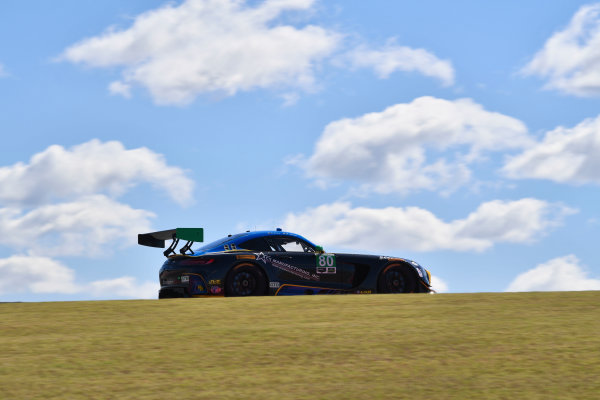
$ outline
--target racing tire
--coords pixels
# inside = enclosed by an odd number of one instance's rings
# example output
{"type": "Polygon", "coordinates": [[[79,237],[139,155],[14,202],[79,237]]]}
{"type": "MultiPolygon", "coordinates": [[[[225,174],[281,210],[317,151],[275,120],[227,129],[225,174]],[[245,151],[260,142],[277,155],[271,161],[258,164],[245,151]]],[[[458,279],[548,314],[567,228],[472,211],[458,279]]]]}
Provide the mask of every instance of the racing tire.
{"type": "Polygon", "coordinates": [[[229,271],[226,280],[226,295],[230,297],[255,296],[265,295],[267,286],[265,276],[261,269],[252,264],[244,263],[236,266],[229,271]]]}
{"type": "Polygon", "coordinates": [[[392,264],[384,268],[379,277],[378,282],[378,293],[415,293],[417,286],[417,282],[415,274],[408,266],[396,264],[392,264]]]}

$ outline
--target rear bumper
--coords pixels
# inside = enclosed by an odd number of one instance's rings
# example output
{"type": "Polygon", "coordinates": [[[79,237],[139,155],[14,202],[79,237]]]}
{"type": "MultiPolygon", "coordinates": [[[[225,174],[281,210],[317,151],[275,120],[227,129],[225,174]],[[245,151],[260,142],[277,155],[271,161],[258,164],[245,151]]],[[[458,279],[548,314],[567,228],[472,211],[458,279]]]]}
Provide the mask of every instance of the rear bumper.
{"type": "Polygon", "coordinates": [[[210,294],[210,288],[205,277],[204,278],[205,273],[200,271],[193,272],[188,269],[177,269],[175,270],[165,270],[161,271],[159,278],[161,286],[159,293],[159,298],[168,298],[193,297],[199,295],[206,295],[210,294]]]}
{"type": "Polygon", "coordinates": [[[160,299],[171,298],[183,298],[190,297],[185,287],[164,287],[159,290],[159,294],[158,298],[160,299]]]}

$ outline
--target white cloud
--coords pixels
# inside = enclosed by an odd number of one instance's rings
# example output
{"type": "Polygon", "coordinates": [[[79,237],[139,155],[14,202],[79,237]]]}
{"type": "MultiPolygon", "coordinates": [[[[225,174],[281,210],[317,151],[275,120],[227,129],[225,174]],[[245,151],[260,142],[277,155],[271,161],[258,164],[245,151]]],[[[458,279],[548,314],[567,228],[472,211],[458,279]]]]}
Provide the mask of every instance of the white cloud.
{"type": "Polygon", "coordinates": [[[309,175],[321,181],[350,180],[363,183],[361,190],[383,193],[397,192],[404,193],[416,190],[454,190],[469,181],[471,177],[469,164],[479,159],[483,153],[525,147],[531,143],[526,127],[521,121],[499,113],[487,111],[470,99],[447,100],[431,97],[420,97],[409,103],[393,105],[381,112],[370,113],[356,118],[347,118],[329,123],[315,146],[314,152],[304,165],[309,175]],[[448,160],[449,155],[447,150],[452,150],[452,159],[448,160]]]}
{"type": "Polygon", "coordinates": [[[131,87],[129,84],[121,82],[122,81],[116,81],[109,84],[109,92],[113,95],[118,95],[122,96],[126,98],[131,98],[131,87]]]}
{"type": "Polygon", "coordinates": [[[25,292],[36,293],[72,294],[83,295],[89,298],[103,298],[107,299],[128,298],[137,298],[144,299],[157,298],[159,284],[154,282],[138,282],[135,278],[127,276],[106,280],[100,280],[89,283],[76,283],[75,272],[61,263],[50,258],[24,255],[15,255],[8,258],[0,259],[0,295],[25,292]]]}
{"type": "Polygon", "coordinates": [[[483,203],[463,220],[456,220],[452,222],[457,237],[464,237],[484,239],[490,247],[493,242],[526,243],[534,241],[547,233],[549,229],[561,225],[564,217],[576,213],[574,209],[540,200],[531,198],[527,198],[514,201],[506,201],[496,200],[483,203]]]}
{"type": "Polygon", "coordinates": [[[360,46],[347,54],[347,58],[353,67],[364,68],[372,68],[380,78],[386,78],[396,71],[400,71],[411,72],[416,71],[426,76],[438,79],[446,86],[454,84],[454,70],[450,61],[440,59],[430,52],[424,49],[414,49],[409,47],[396,45],[393,41],[389,41],[382,49],[371,49],[364,46],[360,46]]]}
{"type": "Polygon", "coordinates": [[[564,257],[555,258],[537,266],[517,276],[510,284],[506,290],[518,292],[529,291],[569,291],[592,290],[600,290],[600,279],[595,279],[589,278],[587,273],[580,264],[579,259],[573,255],[569,255],[564,257]]]}
{"type": "Polygon", "coordinates": [[[447,283],[437,276],[433,275],[431,275],[431,283],[432,287],[436,292],[441,293],[447,292],[449,291],[447,283]]]}
{"type": "Polygon", "coordinates": [[[28,164],[19,163],[6,167],[0,167],[0,202],[22,206],[42,204],[57,198],[70,198],[102,192],[108,192],[113,195],[118,195],[140,182],[146,182],[166,192],[176,201],[182,204],[191,202],[193,183],[180,168],[169,166],[162,155],[145,148],[139,148],[128,150],[118,141],[103,142],[92,140],[68,149],[58,145],[54,145],[33,156],[28,164]]]}
{"type": "Polygon", "coordinates": [[[2,63],[0,63],[0,78],[7,76],[9,74],[6,71],[6,70],[2,63]]]}
{"type": "Polygon", "coordinates": [[[46,257],[35,257],[19,255],[15,255],[8,258],[0,259],[0,294],[25,292],[42,293],[63,293],[70,294],[78,292],[79,288],[74,283],[74,272],[59,262],[46,257]]]}
{"type": "Polygon", "coordinates": [[[99,194],[82,198],[72,202],[41,206],[25,213],[17,208],[0,208],[0,243],[28,251],[32,254],[42,254],[50,256],[64,256],[81,255],[94,256],[108,251],[107,246],[123,247],[135,244],[138,233],[151,230],[149,219],[155,214],[144,210],[134,209],[99,194]]]}
{"type": "Polygon", "coordinates": [[[341,67],[372,68],[382,79],[397,71],[413,71],[438,79],[445,85],[454,84],[454,70],[450,61],[440,59],[427,50],[397,45],[393,38],[378,50],[363,46],[339,55],[347,45],[343,39],[347,35],[324,27],[313,25],[286,24],[281,17],[293,12],[309,15],[316,0],[268,0],[260,2],[251,2],[243,0],[186,0],[179,5],[171,4],[139,14],[130,26],[124,29],[111,27],[102,34],[82,40],[65,49],[58,59],[98,68],[122,67],[122,78],[109,84],[109,92],[129,98],[133,87],[139,86],[147,89],[157,104],[183,105],[191,102],[199,95],[210,93],[231,96],[238,92],[259,89],[272,89],[281,92],[286,106],[294,103],[298,97],[297,91],[312,91],[318,87],[316,76],[323,61],[328,60],[341,67]]]}
{"type": "Polygon", "coordinates": [[[170,4],[138,15],[130,27],[123,30],[112,28],[98,36],[82,40],[66,49],[60,58],[76,63],[81,63],[94,67],[124,66],[122,80],[111,84],[111,92],[125,94],[133,84],[148,88],[155,101],[160,104],[186,104],[202,93],[217,92],[229,95],[258,88],[294,88],[311,91],[315,84],[314,72],[320,61],[336,49],[341,38],[340,34],[317,26],[309,25],[300,28],[279,23],[277,19],[284,13],[292,11],[307,11],[313,6],[314,0],[269,0],[252,7],[240,0],[188,0],[179,5],[170,4]]]}
{"type": "Polygon", "coordinates": [[[97,298],[108,298],[110,299],[119,298],[157,299],[160,284],[153,282],[144,282],[140,283],[136,281],[136,278],[128,276],[113,279],[96,281],[89,284],[88,288],[91,294],[97,298]]]}
{"type": "Polygon", "coordinates": [[[506,175],[513,178],[534,178],[551,180],[556,182],[577,184],[592,183],[600,184],[600,140],[600,115],[594,119],[585,120],[573,128],[559,127],[547,133],[543,140],[522,153],[508,160],[503,169],[506,175]]]}
{"type": "Polygon", "coordinates": [[[451,250],[456,251],[483,251],[498,243],[528,243],[537,240],[551,229],[561,224],[565,216],[576,212],[566,207],[531,198],[526,198],[515,201],[503,201],[497,200],[484,203],[465,218],[447,222],[442,220],[429,211],[418,207],[390,207],[378,209],[362,207],[353,208],[348,202],[339,202],[318,206],[297,214],[291,213],[286,216],[283,226],[286,230],[300,233],[325,246],[338,246],[343,248],[376,251],[406,250],[421,251],[451,250]]]}
{"type": "Polygon", "coordinates": [[[547,79],[546,88],[559,90],[571,94],[581,96],[600,95],[600,4],[593,4],[581,7],[572,18],[568,26],[563,30],[555,33],[547,40],[544,46],[521,71],[524,75],[535,75],[547,79]]]}

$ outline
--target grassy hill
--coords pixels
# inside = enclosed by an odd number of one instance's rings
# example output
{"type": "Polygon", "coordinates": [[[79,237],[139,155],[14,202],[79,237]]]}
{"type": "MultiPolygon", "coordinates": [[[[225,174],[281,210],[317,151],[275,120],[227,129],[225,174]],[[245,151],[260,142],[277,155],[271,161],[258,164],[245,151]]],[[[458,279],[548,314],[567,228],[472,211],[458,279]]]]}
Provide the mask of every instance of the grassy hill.
{"type": "Polygon", "coordinates": [[[273,399],[396,399],[400,398],[455,399],[477,398],[486,399],[546,399],[551,398],[596,399],[600,397],[600,292],[564,292],[556,293],[508,293],[412,295],[369,295],[194,299],[0,304],[0,399],[273,399]]]}

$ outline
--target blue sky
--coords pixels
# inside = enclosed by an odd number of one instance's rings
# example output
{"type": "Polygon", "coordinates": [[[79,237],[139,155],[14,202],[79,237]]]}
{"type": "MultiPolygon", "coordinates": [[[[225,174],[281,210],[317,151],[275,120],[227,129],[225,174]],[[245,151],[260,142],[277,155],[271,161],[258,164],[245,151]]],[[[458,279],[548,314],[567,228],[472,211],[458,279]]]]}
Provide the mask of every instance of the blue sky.
{"type": "Polygon", "coordinates": [[[86,1],[32,2],[11,0],[0,3],[0,301],[40,301],[155,297],[162,252],[136,246],[136,233],[180,227],[204,227],[207,241],[243,230],[283,228],[303,235],[333,252],[360,252],[408,257],[431,269],[437,290],[454,292],[600,289],[600,267],[595,249],[600,230],[600,60],[600,3],[569,1],[488,2],[460,1],[385,2],[286,0],[258,1],[225,0],[96,2],[86,1]]]}

